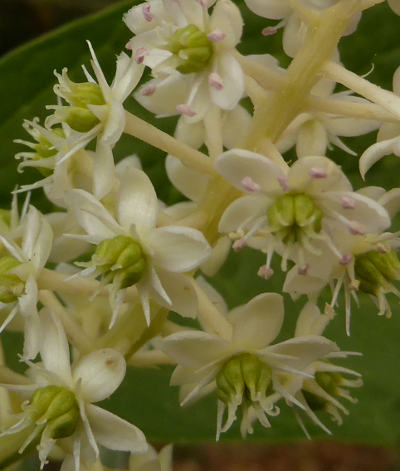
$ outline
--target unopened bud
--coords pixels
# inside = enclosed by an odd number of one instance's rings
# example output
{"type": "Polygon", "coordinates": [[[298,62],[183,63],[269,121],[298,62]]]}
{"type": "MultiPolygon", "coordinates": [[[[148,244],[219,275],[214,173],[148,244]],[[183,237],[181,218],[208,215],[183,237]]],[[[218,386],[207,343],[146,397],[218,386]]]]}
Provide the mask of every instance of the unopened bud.
{"type": "MultiPolygon", "coordinates": [[[[340,373],[334,372],[317,372],[315,375],[315,382],[328,394],[333,397],[338,396],[338,388],[342,382],[342,377],[340,373]]],[[[314,411],[320,411],[325,409],[328,403],[326,399],[316,394],[310,392],[304,389],[303,393],[309,407],[314,411]]],[[[308,380],[307,379],[305,383],[306,385],[308,380]]]]}

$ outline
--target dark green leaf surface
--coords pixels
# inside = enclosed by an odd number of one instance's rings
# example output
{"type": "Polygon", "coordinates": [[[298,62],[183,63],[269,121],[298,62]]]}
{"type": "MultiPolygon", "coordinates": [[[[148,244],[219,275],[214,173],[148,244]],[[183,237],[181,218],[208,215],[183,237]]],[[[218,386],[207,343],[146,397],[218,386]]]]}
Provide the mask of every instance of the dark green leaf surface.
{"type": "MultiPolygon", "coordinates": [[[[15,51],[0,61],[0,89],[1,101],[0,116],[1,168],[0,203],[5,208],[9,201],[9,193],[17,183],[33,182],[37,177],[33,171],[17,176],[13,157],[20,149],[11,139],[27,137],[21,127],[22,118],[45,117],[44,106],[55,102],[52,87],[55,81],[52,71],[67,66],[76,80],[80,78],[80,65],[89,61],[85,39],[91,40],[108,77],[112,79],[115,56],[124,46],[130,35],[120,20],[123,14],[133,2],[121,2],[102,13],[74,23],[15,51]]],[[[355,393],[360,403],[349,406],[350,413],[341,427],[331,426],[334,439],[375,444],[395,445],[399,440],[400,433],[400,310],[393,298],[393,317],[390,321],[376,316],[376,310],[368,299],[362,298],[360,309],[353,308],[351,339],[344,334],[344,315],[340,313],[329,328],[327,335],[336,340],[342,349],[363,352],[364,357],[353,357],[342,363],[363,373],[365,385],[355,393]]],[[[143,429],[150,441],[171,442],[213,441],[215,435],[216,397],[212,395],[193,406],[182,409],[178,405],[176,388],[168,388],[170,368],[130,370],[127,379],[117,393],[103,405],[143,429]]],[[[360,74],[366,73],[374,63],[375,69],[370,78],[388,88],[391,86],[391,78],[400,58],[400,48],[398,44],[399,18],[390,13],[386,5],[381,5],[365,14],[358,35],[344,39],[342,59],[348,67],[360,74]]],[[[261,256],[249,249],[231,256],[213,283],[227,299],[230,307],[246,302],[258,293],[268,290],[280,290],[282,279],[278,276],[268,283],[255,276],[256,268],[264,262],[261,256]]],[[[151,177],[161,199],[171,204],[180,196],[168,184],[163,166],[163,154],[130,137],[124,137],[117,147],[117,158],[134,153],[140,155],[144,167],[151,177]]],[[[256,425],[254,439],[269,441],[290,441],[304,438],[292,411],[283,406],[281,415],[272,419],[272,430],[266,430],[256,425]]],[[[280,35],[266,39],[261,36],[259,31],[269,23],[246,13],[247,22],[243,52],[279,52],[280,35]]],[[[400,164],[398,159],[386,158],[371,170],[368,183],[390,187],[399,186],[400,164]]],[[[331,154],[352,177],[357,188],[362,182],[356,173],[357,159],[335,151],[331,154]]],[[[295,304],[286,298],[287,314],[285,328],[279,340],[290,337],[302,302],[295,304]]],[[[146,119],[152,120],[162,129],[172,132],[174,119],[156,120],[130,100],[129,107],[146,119]]],[[[361,139],[350,139],[346,142],[359,152],[374,140],[372,135],[361,139]]],[[[8,358],[15,364],[15,335],[4,336],[8,358]]],[[[35,192],[34,201],[42,209],[47,207],[41,192],[35,192]]],[[[239,439],[237,424],[223,439],[239,439]]],[[[314,437],[325,436],[313,427],[309,427],[314,437]]],[[[280,52],[277,56],[286,64],[288,59],[280,52]]],[[[330,425],[327,416],[324,421],[330,425]]]]}

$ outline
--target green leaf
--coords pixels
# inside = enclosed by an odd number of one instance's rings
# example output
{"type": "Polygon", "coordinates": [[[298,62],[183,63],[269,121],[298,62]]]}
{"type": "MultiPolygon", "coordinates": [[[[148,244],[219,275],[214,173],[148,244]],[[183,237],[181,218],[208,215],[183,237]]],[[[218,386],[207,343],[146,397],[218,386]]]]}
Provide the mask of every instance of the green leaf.
{"type": "MultiPolygon", "coordinates": [[[[101,13],[71,24],[16,50],[0,61],[0,91],[2,103],[0,110],[1,172],[0,204],[6,207],[10,199],[9,194],[16,184],[34,182],[38,177],[33,171],[18,175],[13,155],[21,149],[11,141],[15,138],[27,138],[21,127],[22,119],[47,115],[44,106],[55,102],[52,86],[55,82],[52,70],[68,67],[75,78],[81,77],[80,65],[90,63],[85,39],[92,42],[107,76],[111,78],[114,72],[115,56],[131,36],[121,21],[122,15],[134,2],[124,1],[101,13]]],[[[360,309],[353,308],[351,338],[345,336],[343,308],[328,330],[328,336],[336,340],[342,349],[362,352],[365,356],[348,358],[342,365],[353,368],[363,373],[365,386],[353,393],[359,398],[359,404],[349,404],[350,414],[341,427],[331,426],[334,438],[353,442],[392,445],[399,441],[400,407],[400,378],[398,362],[400,355],[400,310],[393,298],[393,318],[389,320],[377,317],[375,308],[368,299],[362,297],[360,309]]],[[[183,409],[179,407],[176,388],[169,388],[168,384],[171,368],[131,369],[124,384],[104,406],[143,429],[150,441],[165,442],[213,441],[215,435],[216,409],[216,395],[212,394],[195,405],[183,409]]],[[[343,62],[357,73],[367,73],[373,62],[376,68],[370,77],[389,89],[400,52],[398,37],[399,18],[393,15],[386,5],[380,5],[365,14],[358,34],[343,40],[343,62]],[[379,35],[373,34],[379,24],[379,35]]],[[[247,302],[254,295],[267,290],[281,290],[282,277],[277,276],[268,283],[255,276],[256,268],[264,262],[262,255],[246,249],[239,254],[232,254],[217,277],[211,281],[226,298],[231,307],[247,302]]],[[[118,158],[134,153],[140,155],[145,169],[151,177],[161,199],[170,205],[181,197],[169,184],[165,175],[163,154],[130,137],[123,137],[116,150],[118,158]]],[[[246,20],[246,29],[242,51],[276,53],[283,64],[288,62],[279,48],[281,33],[274,37],[265,38],[260,35],[261,29],[269,24],[266,20],[254,17],[244,9],[246,20]]],[[[292,441],[305,438],[292,411],[282,404],[282,413],[271,420],[272,428],[266,431],[257,425],[253,439],[274,442],[292,441]]],[[[397,186],[400,163],[397,159],[385,158],[371,170],[368,183],[389,187],[397,186]]],[[[280,339],[290,337],[298,314],[305,300],[295,303],[286,298],[286,324],[280,339]]],[[[130,98],[128,106],[132,111],[168,132],[172,132],[175,119],[155,119],[130,98]]],[[[357,174],[357,160],[335,150],[331,155],[352,175],[356,188],[362,184],[357,174]]],[[[17,368],[16,351],[22,351],[13,333],[3,336],[9,363],[17,368]]],[[[359,152],[374,140],[372,135],[361,139],[350,139],[346,141],[359,152]]],[[[38,190],[32,199],[42,210],[49,207],[38,190]]],[[[239,433],[237,424],[222,440],[239,439],[239,433]]],[[[327,437],[314,427],[308,426],[314,437],[327,437]]],[[[330,426],[325,416],[324,422],[330,426]]]]}

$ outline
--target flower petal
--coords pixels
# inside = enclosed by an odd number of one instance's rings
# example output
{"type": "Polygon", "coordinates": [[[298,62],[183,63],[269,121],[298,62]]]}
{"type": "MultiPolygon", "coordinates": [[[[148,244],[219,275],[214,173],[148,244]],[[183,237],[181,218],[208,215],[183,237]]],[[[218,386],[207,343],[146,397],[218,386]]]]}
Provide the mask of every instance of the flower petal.
{"type": "Polygon", "coordinates": [[[267,215],[267,209],[270,204],[270,199],[262,195],[255,195],[253,196],[245,196],[234,201],[225,211],[219,222],[219,231],[223,233],[228,233],[237,231],[240,228],[246,229],[258,218],[267,215]]]}
{"type": "Polygon", "coordinates": [[[53,314],[45,309],[41,313],[41,329],[42,341],[40,347],[40,354],[44,365],[46,369],[60,377],[68,383],[71,381],[70,352],[67,338],[60,320],[53,314]]]}
{"type": "Polygon", "coordinates": [[[367,172],[371,167],[383,157],[392,153],[398,156],[399,152],[396,152],[397,143],[399,142],[399,137],[394,138],[390,139],[379,142],[371,146],[364,152],[360,158],[359,163],[359,167],[361,175],[364,179],[367,172]]]}
{"type": "MultiPolygon", "coordinates": [[[[243,25],[243,20],[239,9],[233,2],[225,0],[219,0],[213,10],[211,15],[209,27],[209,31],[220,30],[225,34],[225,38],[221,43],[221,47],[226,48],[233,48],[239,43],[242,35],[243,25]]],[[[237,78],[233,75],[232,77],[237,78]]]]}
{"type": "Polygon", "coordinates": [[[311,302],[307,302],[307,303],[302,310],[298,318],[296,325],[295,336],[298,337],[310,335],[322,335],[325,328],[331,319],[326,314],[321,314],[320,310],[317,305],[311,302]]]}
{"type": "Polygon", "coordinates": [[[215,165],[218,172],[235,187],[242,191],[246,191],[242,184],[243,178],[250,177],[267,195],[274,195],[282,192],[278,179],[284,174],[284,171],[265,156],[242,149],[232,149],[222,154],[217,159],[215,165]]]}
{"type": "Polygon", "coordinates": [[[217,88],[211,85],[209,87],[210,94],[212,102],[224,110],[231,110],[235,108],[245,92],[244,81],[244,74],[240,65],[233,54],[224,53],[220,57],[216,58],[213,67],[213,71],[221,77],[223,85],[222,88],[217,88]]]}
{"type": "Polygon", "coordinates": [[[121,178],[119,194],[118,195],[117,210],[118,220],[123,228],[129,230],[133,224],[139,232],[151,230],[155,225],[158,211],[158,200],[153,186],[150,180],[144,172],[138,169],[130,168],[121,178]]]}
{"type": "Polygon", "coordinates": [[[149,234],[148,243],[151,248],[152,254],[152,261],[155,265],[160,267],[167,271],[176,272],[185,272],[197,267],[204,262],[210,253],[210,246],[202,234],[198,231],[192,228],[175,226],[169,226],[156,229],[149,234]]]}
{"type": "MultiPolygon", "coordinates": [[[[166,169],[168,177],[174,186],[184,195],[192,201],[198,202],[205,196],[209,182],[209,178],[206,176],[201,174],[186,166],[178,159],[170,155],[168,155],[166,159],[166,169]]],[[[197,126],[197,123],[196,123],[186,126],[197,126]]]]}
{"type": "Polygon", "coordinates": [[[93,175],[93,190],[94,196],[100,200],[109,193],[113,186],[114,182],[114,176],[115,170],[114,159],[111,147],[112,146],[106,145],[99,140],[96,147],[96,153],[94,158],[93,175]]]}
{"type": "Polygon", "coordinates": [[[253,11],[257,15],[267,18],[272,19],[281,19],[287,16],[291,11],[289,2],[286,0],[244,0],[249,9],[253,11]]]}
{"type": "Polygon", "coordinates": [[[79,382],[82,394],[85,400],[89,402],[97,402],[103,400],[111,395],[118,387],[121,383],[125,375],[126,369],[126,364],[124,358],[118,351],[109,348],[105,348],[88,354],[81,358],[77,364],[73,365],[72,372],[73,379],[76,384],[79,382]]]}
{"type": "Polygon", "coordinates": [[[145,452],[148,447],[145,436],[141,430],[135,426],[113,414],[99,407],[90,404],[86,406],[87,416],[96,440],[100,444],[111,450],[126,451],[137,453],[145,452]]]}
{"type": "Polygon", "coordinates": [[[198,368],[226,357],[231,351],[231,343],[217,336],[199,331],[186,331],[173,334],[165,338],[162,344],[162,350],[179,364],[186,366],[198,368]]]}
{"type": "Polygon", "coordinates": [[[278,335],[282,327],[284,316],[284,310],[283,299],[281,295],[273,293],[264,293],[255,297],[245,305],[235,308],[229,313],[228,318],[233,326],[233,342],[242,348],[246,348],[251,350],[263,348],[270,344],[278,335]]]}

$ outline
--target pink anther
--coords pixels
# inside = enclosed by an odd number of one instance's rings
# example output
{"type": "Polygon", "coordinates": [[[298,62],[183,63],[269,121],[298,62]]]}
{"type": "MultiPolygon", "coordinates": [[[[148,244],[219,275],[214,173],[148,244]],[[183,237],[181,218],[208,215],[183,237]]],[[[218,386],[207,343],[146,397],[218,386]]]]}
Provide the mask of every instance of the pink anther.
{"type": "Polygon", "coordinates": [[[253,192],[258,192],[260,191],[260,187],[251,177],[247,176],[242,179],[241,183],[243,187],[246,191],[253,192]]]}
{"type": "Polygon", "coordinates": [[[348,196],[342,196],[341,199],[341,205],[343,209],[355,209],[355,200],[352,198],[348,196]]]}
{"type": "Polygon", "coordinates": [[[214,42],[216,42],[224,40],[226,36],[226,34],[222,31],[218,29],[215,29],[215,30],[208,34],[207,33],[207,38],[214,42]]]}
{"type": "Polygon", "coordinates": [[[188,117],[192,117],[196,115],[196,112],[192,110],[189,106],[184,104],[181,104],[177,106],[176,109],[180,114],[188,117]]]}
{"type": "Polygon", "coordinates": [[[156,89],[156,86],[153,84],[149,84],[142,89],[141,94],[144,96],[151,96],[155,93],[156,89]]]}
{"type": "Polygon", "coordinates": [[[311,178],[318,179],[326,178],[327,176],[327,174],[325,170],[321,168],[315,167],[314,167],[310,169],[309,174],[311,178]]]}
{"type": "Polygon", "coordinates": [[[273,275],[274,274],[274,270],[266,265],[262,265],[259,269],[257,273],[258,276],[266,280],[270,279],[273,275]]]}
{"type": "Polygon", "coordinates": [[[146,21],[150,22],[153,20],[153,16],[151,13],[151,5],[144,5],[142,8],[143,15],[146,21]]]}
{"type": "Polygon", "coordinates": [[[223,79],[220,76],[220,75],[214,72],[209,74],[208,79],[209,84],[214,88],[218,90],[222,90],[224,87],[223,79]]]}

